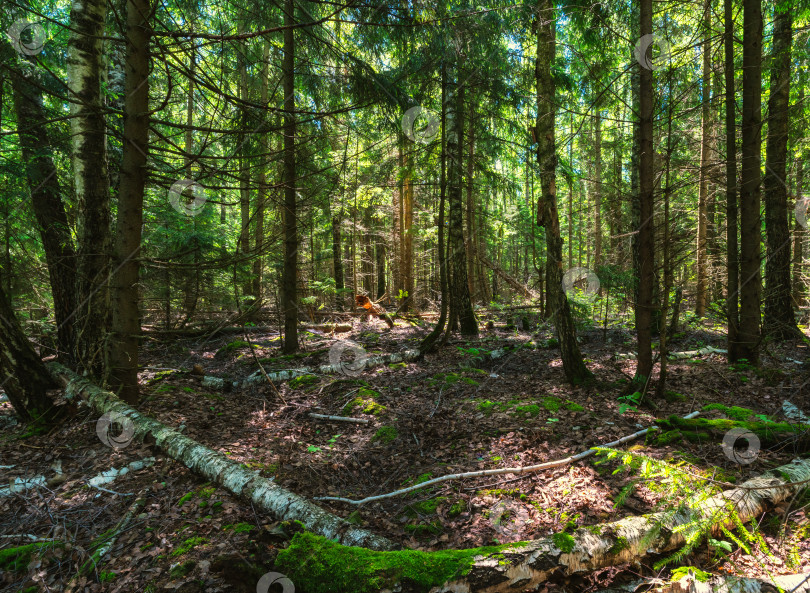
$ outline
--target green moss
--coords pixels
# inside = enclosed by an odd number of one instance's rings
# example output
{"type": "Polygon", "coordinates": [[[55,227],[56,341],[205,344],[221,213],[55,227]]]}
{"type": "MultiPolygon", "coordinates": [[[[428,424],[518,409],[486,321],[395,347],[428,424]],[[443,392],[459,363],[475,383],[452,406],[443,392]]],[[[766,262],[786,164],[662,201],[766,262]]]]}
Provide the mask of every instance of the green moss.
{"type": "Polygon", "coordinates": [[[182,497],[178,500],[177,505],[179,507],[186,503],[188,501],[194,496],[194,492],[189,492],[182,497]]]}
{"type": "Polygon", "coordinates": [[[671,390],[666,390],[664,395],[664,399],[669,403],[673,403],[677,402],[686,401],[687,400],[687,396],[671,390]]]}
{"type": "Polygon", "coordinates": [[[482,412],[488,415],[492,412],[493,408],[497,406],[497,404],[488,400],[486,400],[478,404],[477,409],[482,412]]]}
{"type": "Polygon", "coordinates": [[[548,411],[552,413],[558,412],[562,404],[559,398],[549,396],[543,398],[542,404],[544,408],[548,411]]]}
{"type": "Polygon", "coordinates": [[[439,534],[444,530],[442,525],[437,519],[426,523],[413,524],[404,526],[405,531],[416,537],[426,537],[439,534]]]}
{"type": "Polygon", "coordinates": [[[241,522],[236,524],[228,524],[223,527],[223,531],[232,531],[235,533],[244,533],[249,532],[255,528],[254,526],[248,523],[241,522]]]}
{"type": "Polygon", "coordinates": [[[169,576],[173,579],[183,578],[191,572],[196,566],[196,562],[192,560],[189,560],[172,568],[170,571],[169,576]]]}
{"type": "Polygon", "coordinates": [[[61,542],[38,542],[17,547],[0,550],[0,570],[15,571],[25,571],[34,553],[41,549],[64,546],[61,542]]]}
{"type": "Polygon", "coordinates": [[[208,542],[207,538],[199,537],[192,537],[185,540],[179,547],[172,551],[171,557],[175,557],[183,555],[189,552],[197,546],[208,542]]]}
{"type": "Polygon", "coordinates": [[[432,499],[427,500],[417,503],[410,504],[407,508],[412,512],[408,513],[412,516],[416,516],[417,514],[426,515],[434,514],[440,504],[447,501],[447,497],[437,497],[432,499]]]}
{"type": "Polygon", "coordinates": [[[703,410],[706,411],[717,410],[734,420],[741,421],[745,421],[754,415],[753,410],[741,407],[733,406],[727,406],[717,403],[704,406],[703,410]]]}
{"type": "Polygon", "coordinates": [[[570,411],[574,411],[577,412],[584,411],[584,407],[580,405],[570,401],[565,402],[565,408],[570,411]]]}
{"type": "Polygon", "coordinates": [[[250,348],[250,345],[247,341],[237,340],[227,344],[221,348],[217,351],[216,356],[220,356],[224,354],[229,354],[239,349],[246,348],[250,348]]]}
{"type": "Polygon", "coordinates": [[[535,404],[528,404],[530,405],[516,406],[516,413],[519,415],[528,415],[532,417],[538,416],[540,412],[540,407],[535,404]]]}
{"type": "Polygon", "coordinates": [[[552,540],[555,546],[560,549],[564,553],[570,553],[574,549],[576,542],[574,538],[571,535],[564,532],[560,532],[553,535],[552,540]]]}
{"type": "Polygon", "coordinates": [[[371,441],[380,441],[384,443],[389,443],[395,440],[398,436],[398,432],[395,427],[388,426],[384,426],[379,428],[373,437],[371,441]]]}
{"type": "Polygon", "coordinates": [[[407,368],[407,364],[404,362],[399,362],[395,363],[391,363],[387,366],[392,369],[403,369],[407,368]]]}
{"type": "Polygon", "coordinates": [[[463,513],[467,506],[465,500],[458,500],[451,506],[448,512],[448,517],[453,518],[458,516],[463,513]]]}
{"type": "Polygon", "coordinates": [[[210,487],[204,487],[200,489],[198,493],[198,497],[204,500],[208,500],[212,496],[216,489],[217,488],[212,486],[210,487]]]}
{"type": "Polygon", "coordinates": [[[110,582],[114,580],[117,576],[117,574],[113,572],[107,571],[103,571],[99,573],[99,582],[101,583],[110,582]]]}
{"type": "Polygon", "coordinates": [[[728,419],[706,419],[700,418],[686,419],[673,415],[666,419],[656,421],[657,424],[663,428],[671,430],[680,430],[687,439],[692,440],[704,441],[710,438],[721,439],[730,429],[739,428],[753,432],[760,440],[763,445],[770,445],[778,443],[788,437],[802,436],[806,438],[804,426],[798,425],[792,425],[788,423],[766,422],[745,422],[728,419]]]}
{"type": "Polygon", "coordinates": [[[618,554],[622,551],[629,548],[629,544],[628,540],[624,537],[618,537],[614,543],[609,550],[609,554],[613,554],[614,555],[618,554]]]}
{"type": "Polygon", "coordinates": [[[343,409],[343,415],[347,416],[352,414],[354,409],[360,407],[363,413],[375,415],[381,415],[387,411],[387,407],[378,403],[376,400],[380,393],[362,386],[358,392],[358,396],[345,405],[343,409]]]}
{"type": "Polygon", "coordinates": [[[515,546],[515,544],[463,550],[444,550],[429,552],[410,550],[387,552],[378,552],[358,547],[346,547],[319,536],[308,533],[297,533],[288,548],[280,551],[276,560],[275,570],[283,573],[295,583],[297,589],[311,593],[372,593],[387,588],[392,589],[396,583],[407,583],[410,590],[420,593],[426,593],[431,589],[468,573],[476,556],[497,553],[515,546]]]}
{"type": "Polygon", "coordinates": [[[296,389],[304,387],[318,383],[320,379],[316,376],[307,374],[298,376],[289,381],[289,385],[291,389],[296,389]]]}
{"type": "Polygon", "coordinates": [[[672,430],[663,432],[657,431],[652,431],[648,433],[649,437],[647,442],[656,446],[666,446],[680,441],[684,437],[680,430],[672,430]]]}
{"type": "Polygon", "coordinates": [[[463,376],[457,373],[440,373],[433,376],[435,377],[429,382],[433,385],[441,384],[450,385],[461,382],[469,385],[478,386],[479,384],[476,380],[463,376]]]}

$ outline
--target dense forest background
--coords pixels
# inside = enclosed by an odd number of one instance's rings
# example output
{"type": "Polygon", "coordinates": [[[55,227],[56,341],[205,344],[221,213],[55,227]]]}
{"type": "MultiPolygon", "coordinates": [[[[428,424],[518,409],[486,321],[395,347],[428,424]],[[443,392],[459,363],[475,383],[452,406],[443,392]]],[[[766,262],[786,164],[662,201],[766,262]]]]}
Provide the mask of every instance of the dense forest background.
{"type": "Polygon", "coordinates": [[[251,560],[196,559],[186,575],[189,591],[256,585],[256,565],[281,569],[305,592],[408,590],[502,591],[536,587],[561,574],[575,590],[596,591],[641,557],[655,556],[659,563],[632,568],[646,579],[666,565],[689,563],[719,586],[719,569],[754,578],[807,568],[807,459],[806,372],[810,303],[806,159],[809,8],[803,0],[612,1],[540,0],[529,4],[266,0],[249,3],[182,0],[8,0],[0,14],[0,328],[1,414],[3,470],[25,467],[0,494],[0,509],[12,510],[7,497],[47,486],[54,497],[8,519],[12,533],[35,526],[49,534],[16,533],[36,548],[0,546],[0,570],[18,574],[45,541],[49,568],[38,576],[6,578],[16,589],[156,587],[148,573],[98,569],[118,537],[135,550],[134,517],[151,522],[148,498],[177,522],[132,556],[172,572],[170,561],[219,536],[263,531],[251,560]],[[116,464],[131,441],[122,471],[78,483],[60,468],[85,455],[62,455],[74,438],[116,464]],[[65,509],[85,486],[112,498],[102,532],[83,520],[54,521],[47,503],[65,509]],[[191,512],[169,494],[197,479],[168,467],[171,458],[205,479],[196,518],[206,535],[169,545],[191,512]],[[223,527],[204,509],[217,486],[278,520],[273,525],[226,504],[234,520],[223,527]],[[625,514],[603,529],[609,501],[642,514],[654,527],[641,529],[625,514]],[[84,546],[62,565],[56,551],[69,523],[84,546]],[[102,486],[130,471],[139,473],[134,500],[102,486]],[[781,532],[744,526],[776,505],[782,514],[781,532]],[[612,477],[580,461],[597,451],[621,464],[612,477]],[[500,474],[517,474],[525,493],[486,483],[500,474]],[[93,414],[95,435],[80,437],[76,414],[93,414]],[[430,498],[398,508],[392,500],[419,490],[430,498]],[[210,567],[243,567],[206,585],[210,567]],[[751,486],[756,464],[781,467],[751,486]],[[615,448],[643,436],[646,443],[620,455],[615,448]],[[531,541],[521,549],[477,546],[531,541]],[[371,553],[356,563],[328,558],[371,553]],[[563,465],[571,484],[555,484],[563,465]]]}

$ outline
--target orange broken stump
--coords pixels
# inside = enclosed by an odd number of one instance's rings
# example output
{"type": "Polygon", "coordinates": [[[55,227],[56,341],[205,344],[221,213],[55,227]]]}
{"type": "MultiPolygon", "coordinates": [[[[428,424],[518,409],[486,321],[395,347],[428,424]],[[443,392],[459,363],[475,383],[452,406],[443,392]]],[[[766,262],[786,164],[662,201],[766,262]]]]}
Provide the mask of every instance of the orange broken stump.
{"type": "Polygon", "coordinates": [[[382,306],[372,302],[366,295],[356,295],[356,302],[357,306],[364,308],[370,313],[385,321],[389,328],[394,328],[394,322],[382,306]]]}

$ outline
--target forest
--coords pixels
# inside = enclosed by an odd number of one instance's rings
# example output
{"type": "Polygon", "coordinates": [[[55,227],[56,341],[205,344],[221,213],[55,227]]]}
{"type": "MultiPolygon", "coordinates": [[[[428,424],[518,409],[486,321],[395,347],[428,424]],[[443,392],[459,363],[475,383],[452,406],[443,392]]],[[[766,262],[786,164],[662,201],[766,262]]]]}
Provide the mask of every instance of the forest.
{"type": "Polygon", "coordinates": [[[231,0],[3,0],[0,32],[0,592],[474,593],[810,593],[810,179],[805,179],[810,71],[810,4],[802,0],[537,0],[531,3],[403,0],[258,0],[250,7],[231,0]]]}

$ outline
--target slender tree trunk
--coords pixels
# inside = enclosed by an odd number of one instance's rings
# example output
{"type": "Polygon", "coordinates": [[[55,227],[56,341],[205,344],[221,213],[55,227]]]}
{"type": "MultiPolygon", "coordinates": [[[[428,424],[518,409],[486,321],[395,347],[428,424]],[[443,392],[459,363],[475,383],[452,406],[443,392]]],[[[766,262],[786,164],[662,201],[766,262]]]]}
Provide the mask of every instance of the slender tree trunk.
{"type": "Polygon", "coordinates": [[[739,319],[739,272],[737,166],[735,72],[734,61],[734,7],[733,0],[724,0],[724,48],[725,60],[724,69],[725,86],[726,186],[727,268],[727,299],[728,343],[729,360],[733,362],[740,359],[738,341],[739,319]]]}
{"type": "MultiPolygon", "coordinates": [[[[267,181],[267,172],[271,166],[270,152],[271,148],[269,131],[263,130],[260,143],[262,156],[260,158],[262,163],[258,175],[258,193],[255,211],[255,220],[254,243],[255,247],[253,269],[253,288],[252,293],[259,303],[263,300],[263,278],[264,222],[266,205],[269,200],[269,189],[267,181]]],[[[261,104],[267,107],[269,99],[270,44],[264,41],[263,48],[260,95],[261,104]]],[[[270,115],[266,111],[262,116],[266,118],[270,115]]],[[[265,119],[265,126],[269,123],[265,119]]]]}
{"type": "MultiPolygon", "coordinates": [[[[71,231],[60,193],[59,182],[53,156],[53,151],[41,94],[37,81],[32,79],[34,71],[28,67],[13,70],[11,81],[20,147],[25,165],[26,178],[31,192],[32,207],[37,221],[47,264],[54,305],[55,321],[57,328],[57,344],[59,359],[68,365],[74,361],[75,339],[73,317],[76,307],[76,277],[75,272],[76,258],[71,231]]],[[[12,64],[16,58],[10,45],[4,39],[0,44],[3,60],[12,64]]],[[[10,286],[10,265],[4,271],[7,275],[7,292],[10,286]]],[[[6,217],[7,226],[11,217],[6,217]]]]}
{"type": "Polygon", "coordinates": [[[594,179],[592,185],[593,189],[594,209],[594,259],[593,266],[597,270],[602,263],[602,219],[601,215],[603,194],[602,189],[603,185],[602,180],[603,173],[602,162],[602,139],[601,114],[598,110],[593,120],[594,128],[594,179]]]}
{"type": "MultiPolygon", "coordinates": [[[[798,309],[805,305],[805,289],[803,279],[803,245],[804,231],[794,216],[793,247],[793,297],[794,307],[798,309]]],[[[801,155],[796,160],[795,187],[795,193],[797,201],[802,199],[804,188],[804,174],[803,159],[801,155]]],[[[804,87],[800,85],[798,100],[795,107],[796,111],[804,110],[804,87]]],[[[805,127],[801,117],[797,118],[800,123],[798,137],[803,139],[805,127]]]]}
{"type": "Polygon", "coordinates": [[[103,40],[107,6],[106,0],[78,0],[71,4],[71,31],[68,43],[67,69],[70,92],[75,102],[71,104],[72,159],[77,201],[77,309],[75,320],[77,339],[76,357],[81,367],[92,374],[103,377],[105,369],[104,337],[109,327],[109,281],[111,245],[109,180],[107,169],[107,147],[101,88],[101,78],[103,70],[103,40]]]}
{"type": "Polygon", "coordinates": [[[464,93],[465,81],[462,75],[461,60],[459,56],[456,71],[456,83],[448,100],[452,109],[452,116],[449,131],[448,151],[451,159],[450,170],[449,205],[449,236],[450,294],[452,301],[451,308],[459,324],[459,330],[464,335],[477,335],[478,327],[472,308],[467,273],[465,244],[464,240],[462,195],[463,189],[463,160],[465,129],[464,93]]]}
{"type": "MultiPolygon", "coordinates": [[[[653,71],[639,64],[639,123],[638,127],[640,152],[639,157],[639,205],[638,250],[638,289],[635,316],[638,346],[638,362],[633,383],[642,387],[646,385],[652,373],[652,332],[655,250],[653,228],[654,192],[653,113],[654,100],[653,91],[653,71]]],[[[640,0],[640,36],[652,35],[652,0],[640,0]]]]}
{"type": "Polygon", "coordinates": [[[538,36],[536,62],[537,119],[536,123],[537,141],[537,155],[541,179],[541,193],[537,210],[537,225],[545,228],[547,253],[546,262],[546,279],[548,299],[551,315],[560,343],[562,361],[567,380],[573,384],[579,384],[592,375],[585,365],[576,340],[576,331],[567,298],[563,290],[563,266],[562,241],[556,199],[556,168],[558,163],[555,135],[556,104],[555,99],[555,85],[551,70],[556,51],[556,27],[553,0],[538,0],[537,27],[538,36]]]}
{"type": "Polygon", "coordinates": [[[790,266],[791,262],[790,246],[791,240],[788,219],[787,157],[790,90],[792,27],[791,6],[780,8],[778,4],[775,8],[771,62],[770,94],[768,108],[768,128],[766,150],[766,169],[763,181],[765,205],[767,256],[765,264],[766,290],[764,302],[764,329],[766,334],[777,339],[789,339],[802,337],[795,320],[791,292],[790,266]]]}
{"type": "Polygon", "coordinates": [[[109,351],[111,386],[124,401],[135,404],[138,400],[138,336],[141,332],[139,304],[139,253],[141,246],[141,234],[149,134],[149,96],[150,26],[147,19],[151,13],[150,0],[128,0],[126,16],[126,60],[122,176],[118,202],[115,253],[115,271],[112,284],[113,309],[112,316],[113,339],[109,351]]]}
{"type": "Polygon", "coordinates": [[[298,350],[297,323],[298,315],[297,298],[298,254],[295,137],[296,132],[294,58],[295,46],[293,25],[295,21],[294,16],[295,5],[294,0],[284,0],[284,21],[285,29],[283,35],[283,58],[282,69],[285,119],[284,134],[284,230],[285,244],[282,286],[283,296],[282,305],[284,312],[284,341],[283,348],[285,353],[292,353],[298,350]]]}
{"type": "Polygon", "coordinates": [[[467,271],[469,288],[471,299],[475,299],[477,288],[475,280],[475,246],[474,223],[475,215],[473,186],[474,172],[475,140],[475,116],[474,101],[471,101],[469,111],[470,130],[469,135],[469,142],[466,166],[467,179],[466,180],[466,210],[465,215],[467,231],[466,252],[467,271]]]}
{"type": "Polygon", "coordinates": [[[407,311],[414,298],[413,231],[413,202],[412,159],[409,153],[412,145],[409,144],[403,147],[403,171],[404,175],[402,201],[402,263],[401,270],[403,281],[403,289],[409,297],[402,307],[402,311],[407,311]]]}
{"type": "Polygon", "coordinates": [[[50,421],[56,417],[57,411],[47,394],[48,390],[58,389],[58,384],[51,378],[19,324],[17,320],[11,303],[0,285],[0,351],[0,376],[5,377],[0,385],[7,395],[16,413],[25,421],[37,420],[50,421]]]}
{"type": "Polygon", "coordinates": [[[710,151],[710,101],[709,90],[711,69],[710,16],[711,5],[710,0],[704,0],[703,29],[702,56],[702,73],[701,100],[702,104],[700,170],[699,177],[697,248],[697,285],[695,314],[699,317],[704,317],[706,313],[708,278],[707,236],[708,214],[707,208],[708,184],[708,166],[710,151]]]}
{"type": "Polygon", "coordinates": [[[761,58],[763,30],[761,0],[743,0],[744,31],[743,36],[743,97],[742,120],[740,220],[741,234],[740,292],[739,355],[751,364],[758,364],[760,336],[761,286],[760,268],[761,262],[760,249],[761,237],[760,194],[761,170],[761,58]]]}

